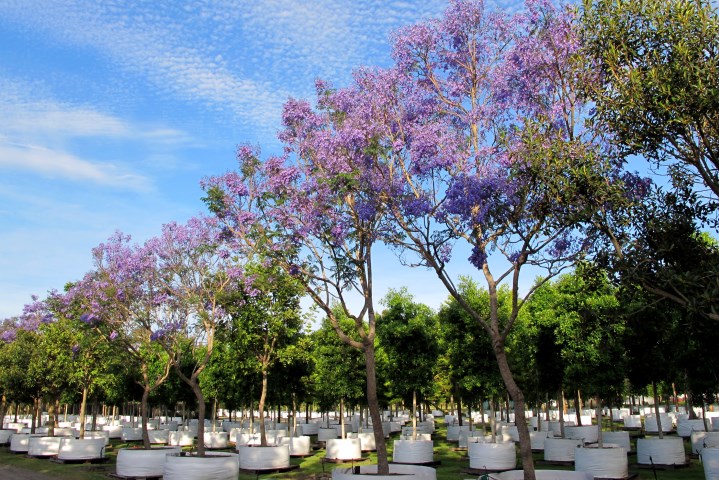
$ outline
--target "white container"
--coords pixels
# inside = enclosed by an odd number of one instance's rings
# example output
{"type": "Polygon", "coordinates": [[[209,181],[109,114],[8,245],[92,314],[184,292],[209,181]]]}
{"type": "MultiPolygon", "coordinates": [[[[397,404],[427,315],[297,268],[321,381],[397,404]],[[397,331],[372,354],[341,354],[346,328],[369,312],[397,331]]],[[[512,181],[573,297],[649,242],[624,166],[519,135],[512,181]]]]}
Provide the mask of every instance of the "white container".
{"type": "Polygon", "coordinates": [[[319,426],[320,425],[314,422],[310,422],[312,423],[306,423],[298,424],[299,429],[301,429],[301,434],[304,435],[318,435],[319,426]]]}
{"type": "Polygon", "coordinates": [[[331,439],[335,439],[338,438],[337,430],[333,427],[334,428],[320,428],[318,431],[318,441],[327,441],[331,439]]]}
{"type": "Polygon", "coordinates": [[[290,461],[289,445],[281,445],[279,446],[269,446],[265,447],[257,446],[242,446],[238,447],[239,457],[239,468],[245,470],[259,471],[285,468],[289,467],[290,461]]]}
{"type": "Polygon", "coordinates": [[[357,479],[375,480],[436,480],[436,470],[431,467],[415,465],[389,464],[390,475],[377,475],[377,465],[364,465],[357,467],[361,473],[353,473],[353,468],[336,468],[332,470],[332,480],[359,480],[357,479]]]}
{"type": "Polygon", "coordinates": [[[682,438],[676,437],[666,437],[662,439],[656,438],[644,438],[637,439],[637,463],[641,465],[687,465],[683,442],[682,438]]]}
{"type": "Polygon", "coordinates": [[[43,457],[56,456],[59,452],[60,446],[60,442],[63,437],[30,437],[28,445],[28,455],[31,456],[43,457]]]}
{"type": "Polygon", "coordinates": [[[345,439],[331,439],[327,440],[325,458],[332,460],[354,460],[362,458],[361,445],[359,438],[347,438],[345,439]]]}
{"type": "Polygon", "coordinates": [[[624,428],[638,429],[642,429],[641,417],[640,415],[636,415],[624,414],[623,417],[624,428]]]}
{"type": "Polygon", "coordinates": [[[719,448],[706,448],[702,450],[701,459],[703,466],[706,480],[719,480],[719,448]]]}
{"type": "Polygon", "coordinates": [[[719,447],[719,431],[715,432],[692,432],[690,437],[691,445],[691,453],[699,455],[704,448],[710,448],[719,447]]]}
{"type": "Polygon", "coordinates": [[[603,443],[611,444],[615,444],[623,448],[628,452],[632,451],[631,450],[631,445],[629,433],[628,431],[616,431],[612,432],[602,432],[602,439],[603,443]]]}
{"type": "Polygon", "coordinates": [[[577,447],[575,450],[575,470],[588,473],[595,477],[606,479],[625,479],[628,475],[628,466],[627,453],[625,449],[620,447],[614,448],[607,448],[577,447]]]}
{"type": "Polygon", "coordinates": [[[687,419],[679,419],[677,427],[677,434],[681,437],[686,438],[690,437],[692,432],[701,432],[706,431],[705,425],[703,419],[695,419],[691,420],[687,419]]]}
{"type": "Polygon", "coordinates": [[[447,441],[458,442],[459,438],[460,431],[469,431],[469,425],[461,425],[463,426],[455,425],[449,425],[447,428],[447,435],[446,437],[447,441]]]}
{"type": "Polygon", "coordinates": [[[290,456],[306,456],[311,455],[311,437],[307,436],[300,436],[298,437],[284,437],[280,439],[280,445],[285,445],[289,446],[290,456]]]}
{"type": "Polygon", "coordinates": [[[394,440],[393,462],[404,464],[426,464],[434,461],[433,450],[433,441],[429,441],[419,440],[415,441],[411,440],[394,440]]]}
{"type": "Polygon", "coordinates": [[[547,437],[547,431],[533,431],[529,432],[531,448],[534,451],[544,451],[544,443],[547,437]]]}
{"type": "Polygon", "coordinates": [[[581,440],[585,443],[596,443],[598,440],[598,426],[571,426],[569,427],[565,427],[565,438],[581,440]]]}
{"type": "Polygon", "coordinates": [[[575,462],[575,449],[582,444],[582,440],[547,437],[544,444],[544,461],[565,462],[575,462]]]}
{"type": "Polygon", "coordinates": [[[186,454],[168,454],[165,458],[165,464],[163,472],[163,480],[237,480],[239,469],[239,459],[237,454],[229,453],[211,452],[207,452],[204,457],[186,454]]]}
{"type": "Polygon", "coordinates": [[[4,429],[0,430],[0,444],[5,445],[3,444],[7,444],[10,442],[10,438],[15,432],[16,434],[16,430],[12,429],[4,429]]]}
{"type": "MultiPolygon", "coordinates": [[[[593,480],[593,476],[585,472],[581,472],[560,470],[535,470],[536,480],[593,480]]],[[[524,480],[524,474],[523,470],[511,470],[513,471],[504,472],[495,476],[499,480],[524,480]]]]}
{"type": "Polygon", "coordinates": [[[122,433],[121,437],[122,441],[126,442],[131,441],[142,441],[142,427],[122,427],[122,433]]]}
{"type": "Polygon", "coordinates": [[[105,446],[105,440],[102,438],[75,439],[63,437],[61,441],[59,452],[57,458],[61,460],[92,460],[104,458],[105,446]]]}
{"type": "Polygon", "coordinates": [[[366,452],[372,451],[376,451],[376,442],[375,437],[373,433],[358,433],[352,434],[354,438],[358,438],[360,441],[361,451],[366,452]]]}
{"type": "Polygon", "coordinates": [[[16,433],[11,436],[10,440],[10,444],[9,451],[17,453],[24,453],[28,452],[29,448],[29,441],[31,437],[42,437],[42,435],[36,434],[24,434],[16,433]]]}
{"type": "MultiPolygon", "coordinates": [[[[658,433],[658,428],[656,416],[653,414],[649,414],[645,416],[645,422],[644,428],[646,433],[658,433]]],[[[665,413],[660,413],[660,419],[663,432],[670,432],[673,430],[673,426],[671,418],[665,413]]]]}
{"type": "Polygon", "coordinates": [[[151,444],[169,444],[169,436],[170,430],[165,430],[159,429],[161,430],[149,430],[148,433],[149,440],[151,444]]]}
{"type": "Polygon", "coordinates": [[[193,446],[194,444],[195,434],[190,431],[169,431],[169,444],[175,446],[193,446]]]}
{"type": "Polygon", "coordinates": [[[204,444],[206,448],[211,449],[224,449],[228,448],[228,433],[223,431],[224,432],[204,432],[204,444]]]}
{"type": "Polygon", "coordinates": [[[144,449],[123,448],[118,451],[116,466],[116,475],[126,477],[159,477],[163,475],[166,455],[172,453],[180,453],[181,448],[176,446],[165,446],[161,447],[154,447],[148,450],[144,449]]]}
{"type": "Polygon", "coordinates": [[[503,470],[511,470],[516,468],[516,453],[515,444],[513,443],[468,443],[468,452],[470,467],[472,469],[503,470]]]}
{"type": "Polygon", "coordinates": [[[107,431],[109,436],[109,438],[119,439],[122,437],[123,427],[118,425],[106,425],[102,427],[102,431],[107,431]]]}

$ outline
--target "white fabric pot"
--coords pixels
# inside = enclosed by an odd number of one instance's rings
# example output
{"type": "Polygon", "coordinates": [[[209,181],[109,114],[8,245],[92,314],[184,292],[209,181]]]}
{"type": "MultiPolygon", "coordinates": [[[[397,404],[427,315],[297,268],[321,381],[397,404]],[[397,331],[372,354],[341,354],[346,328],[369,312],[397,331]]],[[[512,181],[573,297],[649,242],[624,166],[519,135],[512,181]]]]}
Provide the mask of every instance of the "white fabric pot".
{"type": "Polygon", "coordinates": [[[306,456],[311,454],[311,437],[307,436],[300,436],[298,437],[284,437],[280,439],[280,445],[285,445],[289,446],[290,456],[306,456]]]}
{"type": "Polygon", "coordinates": [[[113,438],[118,439],[122,438],[123,427],[118,425],[107,425],[102,427],[103,431],[107,431],[109,435],[109,438],[113,438]]]}
{"type": "Polygon", "coordinates": [[[692,432],[701,432],[706,431],[704,421],[701,419],[696,419],[692,420],[686,419],[679,419],[677,427],[677,434],[681,437],[685,438],[690,437],[692,432]]]}
{"type": "MultiPolygon", "coordinates": [[[[594,477],[591,474],[584,472],[557,470],[535,470],[536,480],[593,480],[594,477]]],[[[524,480],[524,474],[523,470],[511,470],[513,471],[504,472],[495,476],[499,480],[524,480]]]]}
{"type": "Polygon", "coordinates": [[[514,443],[469,443],[468,450],[470,468],[475,469],[500,470],[510,470],[516,468],[516,451],[514,443]]]}
{"type": "Polygon", "coordinates": [[[270,446],[266,447],[256,446],[242,446],[238,447],[239,457],[239,468],[247,470],[269,470],[289,467],[290,461],[289,445],[281,445],[279,446],[270,446]]]}
{"type": "Polygon", "coordinates": [[[56,456],[59,452],[60,446],[60,442],[63,437],[30,437],[28,444],[28,456],[56,456]]]}
{"type": "Polygon", "coordinates": [[[607,448],[577,447],[575,450],[575,470],[588,473],[595,477],[607,479],[625,479],[628,475],[628,463],[626,450],[620,447],[616,448],[607,448]]]}
{"type": "Polygon", "coordinates": [[[358,433],[353,435],[355,436],[352,438],[359,438],[360,442],[361,451],[365,452],[372,451],[376,451],[376,444],[375,437],[373,433],[358,433]]]}
{"type": "Polygon", "coordinates": [[[690,436],[691,446],[691,453],[699,455],[704,448],[708,448],[719,447],[719,431],[715,432],[692,432],[690,436]]]}
{"type": "Polygon", "coordinates": [[[169,444],[169,436],[170,430],[149,430],[148,432],[149,440],[151,444],[169,444]]]}
{"type": "Polygon", "coordinates": [[[508,435],[510,440],[515,442],[519,442],[518,426],[510,425],[503,428],[503,433],[504,435],[508,435]]]}
{"type": "Polygon", "coordinates": [[[705,480],[719,480],[719,448],[704,448],[701,454],[701,459],[705,475],[705,480]]]}
{"type": "Polygon", "coordinates": [[[459,441],[459,437],[460,431],[469,431],[469,425],[464,425],[460,426],[458,425],[449,425],[447,428],[447,441],[459,441]]]}
{"type": "Polygon", "coordinates": [[[629,432],[625,431],[616,431],[612,432],[602,432],[602,439],[603,443],[611,444],[615,444],[623,448],[628,452],[632,451],[631,450],[631,444],[630,439],[629,432]]]}
{"type": "Polygon", "coordinates": [[[12,429],[2,429],[4,430],[0,430],[0,444],[6,444],[10,442],[10,438],[15,432],[16,434],[16,430],[12,429]]]}
{"type": "Polygon", "coordinates": [[[204,457],[199,457],[195,455],[169,454],[165,457],[165,463],[163,473],[163,480],[237,480],[239,469],[239,459],[237,454],[229,453],[211,452],[207,452],[204,457]]]}
{"type": "Polygon", "coordinates": [[[259,433],[252,433],[242,432],[237,434],[235,438],[236,447],[243,446],[260,445],[261,441],[259,433]]]}
{"type": "Polygon", "coordinates": [[[108,432],[102,431],[86,431],[84,435],[85,440],[86,439],[102,439],[104,442],[105,446],[109,446],[109,439],[108,432]]]}
{"type": "Polygon", "coordinates": [[[574,439],[581,440],[585,443],[596,443],[598,440],[598,426],[571,426],[569,427],[565,427],[565,437],[570,439],[574,439]]]}
{"type": "Polygon", "coordinates": [[[303,435],[318,435],[319,425],[319,424],[313,422],[309,423],[306,423],[298,424],[298,427],[300,427],[302,436],[303,435]]]}
{"type": "Polygon", "coordinates": [[[575,449],[582,444],[581,440],[546,437],[544,445],[544,461],[567,462],[571,462],[575,461],[575,449]]]}
{"type": "Polygon", "coordinates": [[[354,480],[358,479],[375,480],[436,480],[436,470],[431,467],[415,465],[389,464],[390,475],[377,475],[377,465],[365,465],[357,467],[361,473],[353,473],[353,468],[336,468],[332,470],[332,480],[354,480]]]}
{"type": "MultiPolygon", "coordinates": [[[[647,433],[658,433],[658,428],[656,416],[652,414],[645,415],[645,423],[644,428],[647,433]]],[[[673,430],[673,424],[671,418],[665,413],[660,413],[660,419],[663,432],[669,432],[673,430]]]]}
{"type": "MultiPolygon", "coordinates": [[[[427,433],[419,433],[415,436],[417,440],[431,440],[431,434],[427,433]]],[[[412,435],[401,435],[400,438],[402,440],[412,440],[414,439],[412,435]]]]}
{"type": "Polygon", "coordinates": [[[547,436],[548,431],[531,431],[529,434],[530,436],[531,450],[542,451],[544,450],[544,443],[547,436]]]}
{"type": "Polygon", "coordinates": [[[68,428],[56,427],[54,430],[54,436],[59,437],[65,437],[74,436],[72,428],[68,428]]]}
{"type": "MultiPolygon", "coordinates": [[[[561,435],[560,421],[551,421],[550,420],[548,429],[552,432],[557,436],[561,435]]],[[[565,420],[564,425],[565,429],[571,426],[575,426],[575,423],[573,421],[569,421],[565,420]]]]}
{"type": "Polygon", "coordinates": [[[176,446],[190,446],[194,445],[195,433],[188,431],[175,431],[177,432],[169,431],[169,444],[176,446]]]}
{"type": "Polygon", "coordinates": [[[227,432],[204,432],[204,444],[206,448],[211,449],[224,449],[228,447],[228,436],[227,432]]]}
{"type": "Polygon", "coordinates": [[[181,448],[176,446],[166,446],[162,447],[155,447],[149,450],[124,448],[118,451],[116,466],[116,472],[118,476],[131,477],[158,477],[163,475],[166,455],[172,453],[180,453],[181,448]]]}
{"type": "Polygon", "coordinates": [[[662,439],[656,438],[649,438],[637,439],[637,463],[641,465],[649,465],[653,464],[664,465],[682,465],[686,464],[686,459],[682,437],[666,437],[662,439]]]}
{"type": "Polygon", "coordinates": [[[42,435],[36,434],[26,434],[16,433],[11,436],[10,441],[10,446],[9,450],[12,452],[21,453],[28,452],[29,448],[29,441],[31,437],[42,437],[42,435]]]}
{"type": "Polygon", "coordinates": [[[142,441],[142,427],[122,427],[122,433],[121,438],[123,442],[132,441],[142,441]]]}
{"type": "Polygon", "coordinates": [[[104,458],[105,444],[105,440],[101,438],[80,439],[62,438],[57,459],[64,460],[87,460],[100,459],[104,458]]]}
{"type": "Polygon", "coordinates": [[[625,428],[642,428],[641,417],[640,415],[633,415],[627,414],[623,416],[623,422],[625,428]]]}
{"type": "Polygon", "coordinates": [[[337,460],[350,460],[362,458],[361,445],[359,438],[347,438],[345,439],[331,439],[327,440],[325,457],[328,459],[337,460]]]}
{"type": "Polygon", "coordinates": [[[433,462],[434,458],[433,453],[433,442],[421,440],[414,441],[410,440],[394,440],[393,457],[393,461],[397,463],[412,464],[420,464],[433,462]]]}
{"type": "Polygon", "coordinates": [[[331,439],[335,439],[338,438],[337,430],[334,428],[320,428],[318,431],[318,441],[327,441],[331,439]]]}

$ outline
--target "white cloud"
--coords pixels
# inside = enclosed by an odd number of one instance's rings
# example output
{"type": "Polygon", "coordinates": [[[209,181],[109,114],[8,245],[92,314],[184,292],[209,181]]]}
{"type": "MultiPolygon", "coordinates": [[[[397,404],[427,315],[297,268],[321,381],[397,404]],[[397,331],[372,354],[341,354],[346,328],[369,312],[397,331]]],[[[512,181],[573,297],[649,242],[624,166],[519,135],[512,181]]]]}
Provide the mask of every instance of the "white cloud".
{"type": "Polygon", "coordinates": [[[99,163],[86,160],[69,153],[50,149],[42,146],[4,142],[0,138],[0,167],[7,169],[29,170],[50,178],[59,178],[76,181],[89,181],[96,184],[134,190],[145,191],[151,188],[151,182],[145,177],[124,171],[116,165],[99,163]]]}

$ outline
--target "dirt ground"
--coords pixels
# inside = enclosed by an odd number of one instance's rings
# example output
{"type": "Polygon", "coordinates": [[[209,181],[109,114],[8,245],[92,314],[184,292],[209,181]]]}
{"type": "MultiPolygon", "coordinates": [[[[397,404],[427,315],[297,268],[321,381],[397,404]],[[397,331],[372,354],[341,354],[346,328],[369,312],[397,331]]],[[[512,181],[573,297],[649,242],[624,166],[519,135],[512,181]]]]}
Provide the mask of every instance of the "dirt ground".
{"type": "Polygon", "coordinates": [[[0,465],[0,480],[53,480],[55,477],[45,474],[28,470],[21,469],[5,465],[0,465]]]}

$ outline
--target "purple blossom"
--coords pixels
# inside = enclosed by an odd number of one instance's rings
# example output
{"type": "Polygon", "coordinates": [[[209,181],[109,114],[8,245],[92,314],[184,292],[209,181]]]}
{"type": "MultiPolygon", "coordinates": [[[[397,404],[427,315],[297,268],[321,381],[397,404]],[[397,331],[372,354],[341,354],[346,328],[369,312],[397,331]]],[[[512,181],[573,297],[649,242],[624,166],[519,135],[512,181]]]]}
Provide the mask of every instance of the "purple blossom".
{"type": "Polygon", "coordinates": [[[118,332],[114,330],[110,333],[109,338],[110,339],[108,340],[113,341],[118,337],[118,332]]]}

